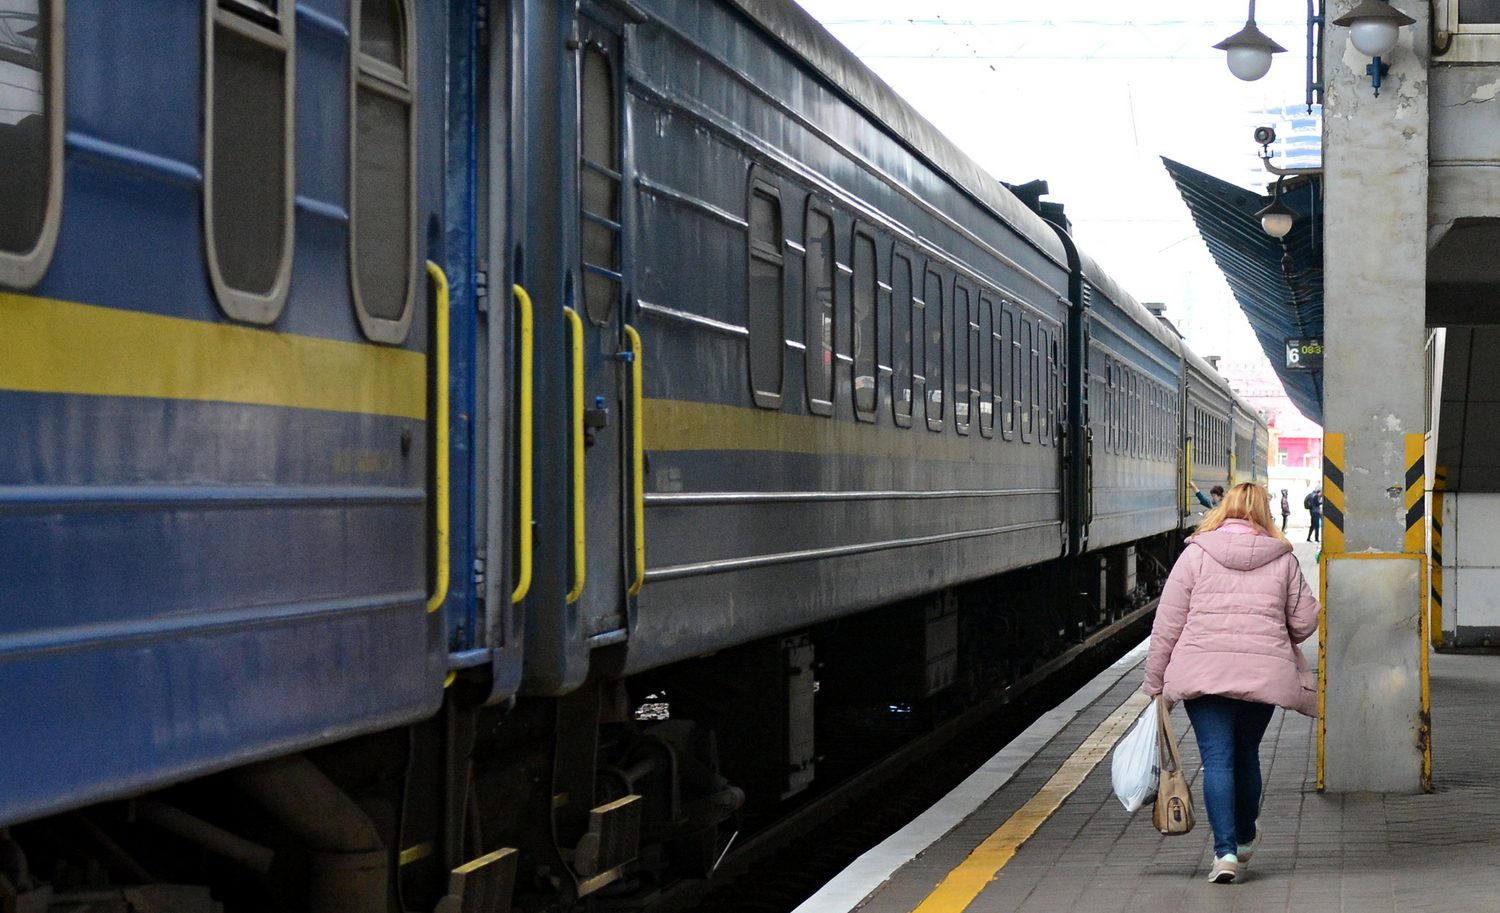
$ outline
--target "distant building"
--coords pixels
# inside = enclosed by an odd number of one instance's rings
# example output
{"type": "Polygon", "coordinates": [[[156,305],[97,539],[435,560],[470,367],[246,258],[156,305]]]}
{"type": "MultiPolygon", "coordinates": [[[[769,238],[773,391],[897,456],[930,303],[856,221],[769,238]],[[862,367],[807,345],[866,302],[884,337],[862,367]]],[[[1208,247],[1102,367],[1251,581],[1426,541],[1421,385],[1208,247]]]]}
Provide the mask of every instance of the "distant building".
{"type": "Polygon", "coordinates": [[[1225,358],[1218,361],[1218,369],[1233,389],[1247,400],[1267,421],[1270,429],[1269,464],[1270,489],[1275,496],[1285,487],[1291,496],[1294,517],[1302,513],[1301,502],[1306,493],[1321,480],[1323,428],[1304,417],[1290,401],[1269,362],[1263,358],[1236,361],[1225,358]]]}
{"type": "MultiPolygon", "coordinates": [[[[1276,139],[1269,147],[1273,165],[1283,169],[1320,167],[1322,163],[1322,138],[1321,105],[1313,105],[1310,114],[1306,105],[1297,104],[1283,107],[1269,108],[1254,115],[1255,126],[1269,126],[1275,130],[1276,139]]],[[[1251,184],[1268,185],[1275,181],[1275,176],[1265,170],[1257,158],[1251,169],[1251,184]]],[[[1261,150],[1256,148],[1257,157],[1261,150]]]]}

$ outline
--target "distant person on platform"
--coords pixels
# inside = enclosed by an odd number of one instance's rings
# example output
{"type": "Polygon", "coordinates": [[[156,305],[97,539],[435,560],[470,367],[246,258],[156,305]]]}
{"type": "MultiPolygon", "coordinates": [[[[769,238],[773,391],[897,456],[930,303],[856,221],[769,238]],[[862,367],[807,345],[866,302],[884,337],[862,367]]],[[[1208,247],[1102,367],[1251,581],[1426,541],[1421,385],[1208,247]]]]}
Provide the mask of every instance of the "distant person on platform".
{"type": "Polygon", "coordinates": [[[1291,510],[1289,498],[1289,494],[1287,489],[1281,489],[1280,496],[1280,510],[1282,518],[1281,528],[1283,532],[1286,530],[1288,523],[1291,510]]]}
{"type": "Polygon", "coordinates": [[[1304,507],[1309,511],[1310,523],[1307,541],[1320,541],[1320,530],[1322,514],[1322,497],[1320,488],[1315,488],[1304,498],[1304,507]]]}
{"type": "Polygon", "coordinates": [[[1195,496],[1205,509],[1211,509],[1218,505],[1223,499],[1225,494],[1224,488],[1220,485],[1216,485],[1212,487],[1209,494],[1205,495],[1198,487],[1195,483],[1189,482],[1195,496]]]}

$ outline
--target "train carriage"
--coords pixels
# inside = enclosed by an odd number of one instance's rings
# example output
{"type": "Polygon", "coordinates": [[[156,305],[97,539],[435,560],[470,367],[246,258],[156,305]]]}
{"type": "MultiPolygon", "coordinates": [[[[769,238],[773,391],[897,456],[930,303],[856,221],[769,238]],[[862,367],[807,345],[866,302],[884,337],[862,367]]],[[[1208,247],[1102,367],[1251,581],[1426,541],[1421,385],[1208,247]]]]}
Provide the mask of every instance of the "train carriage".
{"type": "Polygon", "coordinates": [[[808,79],[805,59],[825,74],[855,71],[847,51],[785,5],[744,5],[755,20],[697,3],[651,4],[652,21],[639,27],[627,94],[634,137],[637,227],[634,294],[645,351],[645,447],[652,467],[646,493],[647,568],[626,669],[647,668],[748,636],[761,636],[1055,557],[1061,553],[1060,452],[1066,274],[1058,242],[1047,227],[994,184],[969,180],[953,166],[960,155],[929,130],[909,138],[866,113],[903,107],[884,87],[808,79]],[[758,25],[772,30],[775,53],[736,55],[758,25]],[[691,355],[717,368],[694,375],[658,368],[681,363],[691,355]],[[917,154],[918,141],[936,153],[936,164],[917,154]]]}
{"type": "MultiPolygon", "coordinates": [[[[1205,494],[1215,485],[1226,489],[1236,482],[1233,471],[1234,438],[1232,420],[1237,397],[1209,362],[1187,350],[1184,357],[1183,385],[1185,406],[1182,432],[1187,478],[1205,494]]],[[[1184,496],[1186,504],[1193,497],[1189,491],[1184,496]]],[[[1189,509],[1196,509],[1196,503],[1189,503],[1189,509]]]]}
{"type": "Polygon", "coordinates": [[[0,126],[7,163],[42,180],[7,185],[0,217],[10,223],[0,264],[0,578],[3,582],[0,677],[6,738],[0,740],[0,822],[40,814],[432,715],[441,702],[446,644],[441,615],[428,613],[428,475],[431,464],[426,245],[416,229],[442,211],[442,10],[437,4],[285,4],[238,1],[136,5],[12,0],[6,21],[26,52],[5,59],[32,74],[34,109],[17,124],[0,126]],[[21,211],[37,213],[28,232],[10,221],[21,211]]]}
{"type": "Polygon", "coordinates": [[[1081,383],[1086,390],[1083,423],[1089,442],[1087,486],[1089,497],[1082,520],[1083,540],[1087,549],[1101,549],[1133,542],[1179,528],[1181,517],[1176,494],[1178,490],[1177,384],[1184,347],[1175,334],[1085,257],[1083,263],[1085,308],[1080,327],[1080,348],[1087,353],[1081,383]]]}

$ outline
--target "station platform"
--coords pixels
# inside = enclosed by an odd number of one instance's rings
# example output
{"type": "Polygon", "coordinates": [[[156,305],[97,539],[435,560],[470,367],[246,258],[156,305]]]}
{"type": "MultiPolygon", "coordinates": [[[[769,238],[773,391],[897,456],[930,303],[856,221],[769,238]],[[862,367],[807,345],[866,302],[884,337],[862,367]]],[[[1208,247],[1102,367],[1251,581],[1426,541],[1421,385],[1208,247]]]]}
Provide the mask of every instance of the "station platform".
{"type": "MultiPolygon", "coordinates": [[[[1198,825],[1190,835],[1163,838],[1152,826],[1149,807],[1128,815],[1111,791],[1109,751],[1145,707],[1140,693],[1145,643],[1041,719],[938,804],[862,857],[797,909],[796,913],[1013,913],[1210,911],[1396,913],[1500,910],[1500,679],[1500,656],[1436,654],[1431,663],[1434,792],[1426,795],[1320,794],[1316,789],[1316,731],[1313,719],[1278,709],[1262,744],[1264,790],[1261,846],[1237,884],[1208,883],[1212,840],[1202,803],[1197,745],[1181,705],[1171,715],[1198,809],[1198,825]]],[[[1293,536],[1309,582],[1316,582],[1315,543],[1306,543],[1293,536]]]]}

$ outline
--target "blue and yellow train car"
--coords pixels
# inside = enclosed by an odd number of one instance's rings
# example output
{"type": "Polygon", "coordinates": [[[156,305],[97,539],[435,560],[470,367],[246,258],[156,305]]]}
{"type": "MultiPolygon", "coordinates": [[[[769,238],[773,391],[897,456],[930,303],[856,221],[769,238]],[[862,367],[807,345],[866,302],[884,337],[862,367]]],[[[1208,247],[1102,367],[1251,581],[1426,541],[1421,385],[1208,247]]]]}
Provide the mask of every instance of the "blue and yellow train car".
{"type": "Polygon", "coordinates": [[[431,715],[442,700],[449,633],[429,605],[438,558],[430,544],[436,375],[432,355],[434,284],[423,264],[435,254],[427,225],[443,216],[444,8],[434,3],[253,0],[8,0],[0,6],[0,162],[0,494],[0,772],[0,822],[27,818],[431,715]]]}

